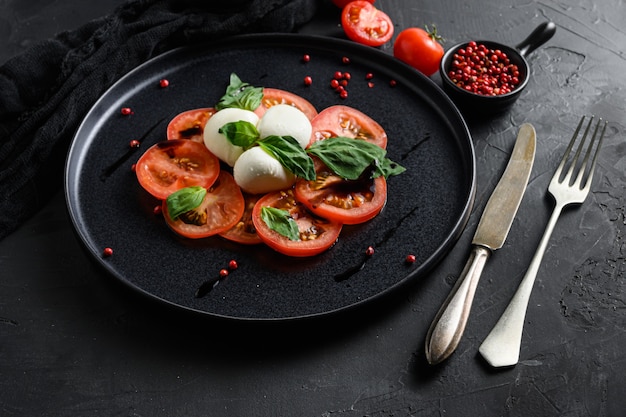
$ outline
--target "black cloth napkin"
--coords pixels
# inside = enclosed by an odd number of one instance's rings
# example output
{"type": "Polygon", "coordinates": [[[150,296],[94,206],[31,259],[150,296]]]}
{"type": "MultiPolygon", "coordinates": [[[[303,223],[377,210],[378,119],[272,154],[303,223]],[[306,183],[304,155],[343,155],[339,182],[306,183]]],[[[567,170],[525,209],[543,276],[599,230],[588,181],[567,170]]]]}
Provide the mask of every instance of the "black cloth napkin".
{"type": "Polygon", "coordinates": [[[41,207],[63,185],[63,167],[70,142],[82,119],[99,96],[120,77],[146,60],[172,48],[242,33],[271,32],[291,32],[312,18],[316,11],[318,0],[229,0],[225,1],[199,0],[132,0],[123,4],[106,17],[90,22],[75,30],[62,33],[51,39],[38,43],[24,53],[10,60],[0,67],[0,239],[4,238],[41,207]]]}

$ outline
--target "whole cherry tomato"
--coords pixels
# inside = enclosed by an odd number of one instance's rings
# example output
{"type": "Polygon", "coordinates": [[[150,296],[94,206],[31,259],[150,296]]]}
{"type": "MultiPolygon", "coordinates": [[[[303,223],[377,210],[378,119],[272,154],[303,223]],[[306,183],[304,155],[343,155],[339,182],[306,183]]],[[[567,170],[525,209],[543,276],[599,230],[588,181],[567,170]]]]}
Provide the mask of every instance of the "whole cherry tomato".
{"type": "Polygon", "coordinates": [[[444,54],[444,49],[440,42],[442,39],[437,33],[435,28],[431,31],[418,28],[408,28],[399,33],[394,43],[393,52],[395,57],[415,68],[424,74],[430,76],[438,70],[441,60],[444,54]]]}

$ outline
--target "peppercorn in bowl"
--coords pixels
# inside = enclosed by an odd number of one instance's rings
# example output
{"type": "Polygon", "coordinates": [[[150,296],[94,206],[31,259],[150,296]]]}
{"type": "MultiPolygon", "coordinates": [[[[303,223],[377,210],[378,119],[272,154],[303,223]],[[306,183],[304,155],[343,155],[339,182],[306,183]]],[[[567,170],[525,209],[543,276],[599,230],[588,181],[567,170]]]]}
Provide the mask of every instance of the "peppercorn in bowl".
{"type": "Polygon", "coordinates": [[[530,71],[526,56],[550,39],[554,34],[556,28],[553,22],[545,22],[540,25],[523,41],[514,48],[497,42],[489,41],[473,41],[460,43],[448,49],[440,62],[440,73],[444,90],[462,111],[476,115],[488,115],[505,111],[517,100],[528,83],[530,71]]]}

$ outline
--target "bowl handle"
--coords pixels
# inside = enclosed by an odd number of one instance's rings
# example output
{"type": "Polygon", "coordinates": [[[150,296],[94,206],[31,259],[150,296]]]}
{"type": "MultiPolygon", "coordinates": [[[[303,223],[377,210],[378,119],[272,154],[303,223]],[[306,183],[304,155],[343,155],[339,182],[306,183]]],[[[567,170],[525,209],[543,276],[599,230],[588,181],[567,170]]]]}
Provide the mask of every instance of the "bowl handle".
{"type": "Polygon", "coordinates": [[[549,21],[541,24],[525,39],[515,47],[517,48],[522,56],[525,57],[527,56],[536,49],[540,46],[547,42],[555,34],[556,26],[553,22],[549,21]]]}

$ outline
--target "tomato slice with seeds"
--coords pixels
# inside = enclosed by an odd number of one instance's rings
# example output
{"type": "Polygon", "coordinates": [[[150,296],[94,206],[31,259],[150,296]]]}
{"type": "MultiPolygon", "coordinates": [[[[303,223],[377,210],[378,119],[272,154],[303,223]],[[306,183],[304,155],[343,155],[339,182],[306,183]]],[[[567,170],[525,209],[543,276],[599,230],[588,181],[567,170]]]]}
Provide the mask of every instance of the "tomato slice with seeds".
{"type": "Polygon", "coordinates": [[[291,189],[284,191],[280,191],[267,194],[260,198],[254,208],[252,217],[254,225],[261,240],[270,247],[278,252],[289,256],[300,257],[314,256],[327,250],[335,244],[342,228],[341,223],[319,217],[313,214],[303,205],[296,200],[291,189]],[[261,209],[268,206],[288,211],[297,224],[300,232],[300,240],[293,241],[270,228],[261,217],[261,209]]]}
{"type": "Polygon", "coordinates": [[[260,118],[264,114],[266,110],[274,105],[281,104],[289,104],[299,109],[306,115],[309,120],[312,120],[318,113],[316,109],[309,101],[302,97],[288,91],[272,88],[263,88],[263,98],[259,107],[255,112],[260,118]]]}
{"type": "Polygon", "coordinates": [[[245,204],[244,211],[239,221],[230,229],[220,234],[221,237],[242,244],[249,245],[260,244],[262,241],[256,232],[252,219],[252,212],[256,203],[262,195],[243,193],[245,204]]]}
{"type": "Polygon", "coordinates": [[[384,149],[387,147],[387,136],[385,130],[373,119],[364,113],[352,107],[341,105],[334,105],[322,110],[311,122],[313,128],[312,141],[322,140],[331,137],[336,137],[340,136],[366,140],[384,149]]]}
{"type": "Polygon", "coordinates": [[[194,239],[212,236],[226,231],[234,226],[240,219],[244,211],[244,198],[232,175],[222,170],[213,185],[209,187],[208,191],[199,207],[182,214],[175,220],[171,219],[167,210],[167,203],[163,201],[162,208],[164,217],[169,227],[181,236],[194,239]]]}
{"type": "Polygon", "coordinates": [[[343,29],[349,39],[362,44],[370,46],[380,46],[387,42],[392,38],[394,31],[394,27],[390,17],[367,1],[354,1],[349,3],[343,8],[341,19],[343,29]]]}
{"type": "Polygon", "coordinates": [[[296,183],[294,193],[297,200],[307,207],[310,211],[319,216],[345,224],[358,224],[366,222],[378,215],[385,205],[387,198],[387,183],[383,176],[373,179],[346,180],[339,177],[330,170],[316,158],[315,164],[316,168],[316,180],[299,179],[296,183]]]}
{"type": "Polygon", "coordinates": [[[207,121],[217,110],[213,108],[199,108],[185,111],[175,116],[169,123],[167,127],[167,137],[169,140],[182,139],[186,139],[201,143],[204,143],[203,131],[207,121]]]}
{"type": "Polygon", "coordinates": [[[173,192],[185,187],[194,186],[210,187],[217,178],[220,172],[220,166],[219,159],[215,156],[202,144],[188,140],[179,139],[160,142],[147,149],[137,162],[135,171],[140,185],[153,196],[162,200],[166,198],[173,192]]]}

